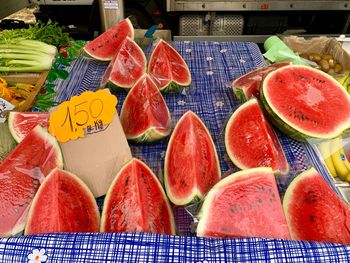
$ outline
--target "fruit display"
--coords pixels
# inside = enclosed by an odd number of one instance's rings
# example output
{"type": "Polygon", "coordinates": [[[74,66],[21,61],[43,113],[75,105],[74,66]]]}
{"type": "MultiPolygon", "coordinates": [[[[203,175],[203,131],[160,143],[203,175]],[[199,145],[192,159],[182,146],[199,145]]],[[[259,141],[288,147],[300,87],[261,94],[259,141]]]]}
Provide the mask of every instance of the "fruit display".
{"type": "Polygon", "coordinates": [[[321,241],[333,242],[350,245],[349,223],[348,219],[350,215],[350,211],[348,206],[334,191],[322,177],[313,167],[296,177],[289,185],[283,199],[283,207],[286,217],[289,230],[292,238],[298,240],[321,241]]]}
{"type": "Polygon", "coordinates": [[[98,232],[100,223],[100,215],[96,201],[92,193],[85,183],[75,175],[61,169],[56,168],[48,174],[35,196],[30,207],[25,227],[24,235],[31,235],[44,233],[63,232],[98,232]]]}
{"type": "MultiPolygon", "coordinates": [[[[326,241],[350,245],[350,236],[347,223],[349,207],[337,194],[325,169],[324,163],[334,178],[350,183],[350,163],[344,151],[345,131],[350,128],[350,95],[344,85],[348,85],[348,78],[335,79],[329,74],[343,72],[330,57],[307,57],[322,66],[326,60],[330,69],[323,71],[307,66],[294,65],[290,62],[282,62],[258,68],[264,61],[258,47],[250,53],[251,44],[223,42],[197,45],[191,41],[183,43],[157,39],[144,51],[138,46],[132,22],[126,17],[98,37],[80,47],[84,53],[65,68],[68,73],[58,80],[61,86],[54,87],[56,71],[50,71],[47,88],[57,95],[54,103],[62,106],[55,120],[53,112],[27,112],[13,111],[6,113],[7,123],[0,124],[0,237],[10,237],[18,234],[31,235],[62,232],[67,234],[54,234],[60,237],[79,232],[89,232],[91,237],[99,236],[103,243],[105,237],[133,239],[140,232],[154,239],[157,246],[159,236],[178,235],[219,238],[261,238],[289,240],[326,241]],[[92,91],[109,87],[112,92],[106,91],[115,104],[92,91]],[[63,127],[56,139],[47,132],[54,127],[63,127]],[[71,140],[58,142],[60,135],[72,135],[71,140]],[[316,143],[320,154],[316,155],[309,146],[316,143]],[[261,60],[248,66],[252,56],[261,60]],[[83,134],[77,139],[73,139],[78,130],[83,134]],[[75,100],[78,94],[88,95],[75,100]],[[104,189],[95,194],[95,187],[104,189]]],[[[10,82],[0,79],[1,95],[12,101],[10,82]]],[[[57,69],[61,64],[62,60],[54,62],[57,69]]]]}
{"type": "Polygon", "coordinates": [[[140,77],[125,99],[121,110],[120,119],[127,139],[139,142],[147,142],[161,139],[169,135],[171,131],[171,118],[169,110],[161,93],[156,85],[149,76],[148,74],[145,74],[141,77],[140,77]]]}
{"type": "Polygon", "coordinates": [[[338,82],[327,74],[319,70],[304,66],[291,65],[281,68],[270,73],[263,81],[261,92],[261,100],[271,120],[282,132],[291,137],[298,140],[305,140],[305,138],[329,139],[337,136],[350,127],[350,96],[338,82]]]}
{"type": "Polygon", "coordinates": [[[134,158],[125,165],[117,174],[109,189],[105,198],[102,215],[101,224],[101,232],[146,232],[173,235],[175,234],[175,223],[171,208],[164,191],[158,179],[146,164],[139,160],[134,158]]]}
{"type": "Polygon", "coordinates": [[[173,204],[180,205],[185,205],[196,199],[201,199],[221,177],[221,171],[218,157],[216,149],[210,133],[205,125],[197,115],[193,111],[188,111],[178,121],[169,141],[165,157],[164,168],[164,182],[167,195],[173,204]]]}
{"type": "Polygon", "coordinates": [[[190,85],[191,81],[191,74],[188,67],[186,63],[180,54],[170,45],[165,41],[161,39],[154,48],[150,56],[148,67],[147,71],[160,90],[165,91],[170,91],[179,89],[181,87],[190,85]]]}
{"type": "Polygon", "coordinates": [[[197,229],[197,236],[216,237],[254,237],[277,238],[290,239],[290,236],[283,210],[273,171],[269,168],[256,168],[238,172],[228,176],[212,187],[205,199],[200,212],[200,218],[197,229]]]}
{"type": "Polygon", "coordinates": [[[258,167],[271,167],[275,173],[288,174],[288,163],[281,145],[276,134],[269,123],[266,119],[256,99],[251,99],[243,104],[233,113],[228,122],[225,131],[225,144],[227,153],[234,164],[241,169],[246,169],[258,167]]]}

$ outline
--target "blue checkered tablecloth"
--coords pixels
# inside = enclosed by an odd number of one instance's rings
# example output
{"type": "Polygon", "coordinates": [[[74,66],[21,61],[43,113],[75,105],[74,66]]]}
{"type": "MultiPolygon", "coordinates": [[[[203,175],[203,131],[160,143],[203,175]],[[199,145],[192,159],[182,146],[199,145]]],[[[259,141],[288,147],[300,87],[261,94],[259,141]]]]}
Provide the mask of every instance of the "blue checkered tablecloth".
{"type": "MultiPolygon", "coordinates": [[[[173,207],[177,229],[177,236],[170,236],[140,233],[81,233],[51,234],[32,236],[22,236],[0,239],[0,262],[143,262],[193,262],[197,263],[232,262],[350,262],[350,247],[337,244],[255,238],[235,239],[220,239],[198,238],[193,235],[191,210],[181,207],[173,207]],[[36,256],[42,261],[29,261],[36,256]]],[[[224,131],[227,121],[232,113],[240,104],[230,88],[232,80],[259,66],[264,65],[264,61],[257,45],[253,43],[213,42],[172,42],[173,46],[179,51],[186,61],[192,74],[192,84],[182,92],[163,94],[171,114],[174,126],[179,118],[189,109],[197,113],[207,126],[214,140],[219,156],[223,177],[237,170],[226,154],[224,144],[224,131]]],[[[87,90],[96,90],[108,64],[85,58],[76,59],[67,69],[70,73],[66,80],[56,80],[57,102],[64,101],[87,90]]],[[[299,173],[311,166],[315,166],[333,187],[328,174],[309,145],[295,141],[277,132],[290,166],[290,174],[277,177],[279,189],[282,195],[291,180],[299,173]]],[[[162,177],[164,157],[168,138],[151,144],[131,144],[132,154],[147,163],[157,176],[162,177]]],[[[119,102],[117,107],[119,112],[126,95],[124,91],[117,92],[119,102]]],[[[103,202],[103,198],[98,198],[98,204],[101,209],[103,202]]]]}

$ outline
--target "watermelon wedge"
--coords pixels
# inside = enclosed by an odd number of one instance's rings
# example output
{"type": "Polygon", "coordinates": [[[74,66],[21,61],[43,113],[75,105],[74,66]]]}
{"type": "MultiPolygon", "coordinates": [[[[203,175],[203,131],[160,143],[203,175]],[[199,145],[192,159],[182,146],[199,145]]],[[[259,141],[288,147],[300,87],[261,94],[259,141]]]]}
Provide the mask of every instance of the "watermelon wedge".
{"type": "Polygon", "coordinates": [[[274,175],[271,168],[261,167],[235,173],[226,177],[216,184],[209,192],[205,199],[200,212],[200,217],[197,229],[197,236],[214,237],[233,237],[237,238],[246,237],[252,237],[275,238],[290,239],[290,236],[285,217],[283,211],[279,194],[274,175]]]}
{"type": "Polygon", "coordinates": [[[49,113],[47,112],[21,112],[11,111],[9,114],[8,119],[8,123],[9,129],[13,137],[16,141],[18,143],[22,141],[24,137],[28,135],[30,131],[38,125],[40,125],[43,127],[48,127],[49,123],[49,113]]]}
{"type": "Polygon", "coordinates": [[[40,126],[36,126],[16,147],[4,161],[0,165],[0,219],[0,236],[5,237],[17,234],[23,230],[28,211],[29,206],[44,177],[50,173],[54,168],[63,166],[61,151],[57,142],[45,129],[40,126]]]}
{"type": "Polygon", "coordinates": [[[292,239],[303,240],[325,242],[332,242],[350,245],[350,211],[349,207],[333,190],[317,171],[313,167],[308,170],[300,174],[291,182],[286,191],[283,201],[283,207],[292,239]]]}
{"type": "Polygon", "coordinates": [[[36,194],[30,207],[27,222],[25,228],[25,235],[61,232],[99,232],[100,215],[96,201],[91,191],[83,181],[73,174],[57,168],[50,172],[36,194]]]}
{"type": "Polygon", "coordinates": [[[169,141],[165,157],[164,178],[166,192],[171,202],[177,205],[185,205],[198,198],[201,199],[215,183],[219,181],[221,174],[220,166],[218,157],[214,143],[208,130],[204,124],[196,114],[191,111],[187,111],[179,120],[169,141]]]}
{"type": "Polygon", "coordinates": [[[246,101],[253,97],[258,98],[260,97],[260,90],[261,84],[266,75],[271,72],[277,69],[291,64],[288,62],[281,62],[279,63],[275,63],[264,67],[260,67],[247,73],[236,79],[232,82],[231,86],[236,97],[242,102],[246,101]]]}
{"type": "Polygon", "coordinates": [[[271,167],[275,173],[287,174],[289,169],[288,163],[281,145],[277,136],[266,119],[255,97],[240,106],[231,116],[227,124],[225,131],[225,144],[228,155],[234,164],[241,169],[246,169],[258,167],[271,167]]]}
{"type": "Polygon", "coordinates": [[[113,88],[125,88],[130,89],[134,84],[146,71],[147,60],[144,53],[137,43],[127,36],[120,45],[119,49],[116,52],[115,56],[108,66],[102,78],[100,86],[103,87],[105,86],[113,88]]]}
{"type": "Polygon", "coordinates": [[[134,37],[134,29],[132,24],[128,17],[127,19],[122,20],[114,25],[106,31],[93,40],[87,43],[83,48],[83,49],[88,55],[97,60],[108,61],[112,60],[114,56],[119,49],[120,45],[127,36],[133,39],[134,37]]]}
{"type": "Polygon", "coordinates": [[[121,111],[120,118],[123,129],[128,140],[133,140],[137,142],[154,141],[165,137],[169,135],[171,131],[171,119],[169,110],[162,95],[157,87],[150,77],[145,73],[136,83],[129,93],[124,101],[121,111]]]}
{"type": "Polygon", "coordinates": [[[110,187],[105,198],[101,222],[101,232],[148,232],[153,233],[175,235],[175,225],[172,211],[163,189],[158,179],[146,164],[134,158],[125,165],[118,173],[110,187]]]}
{"type": "Polygon", "coordinates": [[[289,65],[281,68],[269,73],[263,82],[261,93],[261,101],[272,122],[283,132],[287,135],[295,139],[304,141],[306,138],[329,139],[337,136],[350,127],[350,96],[347,92],[337,81],[327,74],[319,70],[310,67],[298,65],[289,65]]]}
{"type": "Polygon", "coordinates": [[[159,40],[159,41],[152,51],[149,61],[148,68],[148,72],[151,77],[161,91],[169,91],[176,90],[180,87],[190,85],[191,81],[191,75],[188,67],[186,63],[180,54],[169,44],[163,40],[159,40]]]}

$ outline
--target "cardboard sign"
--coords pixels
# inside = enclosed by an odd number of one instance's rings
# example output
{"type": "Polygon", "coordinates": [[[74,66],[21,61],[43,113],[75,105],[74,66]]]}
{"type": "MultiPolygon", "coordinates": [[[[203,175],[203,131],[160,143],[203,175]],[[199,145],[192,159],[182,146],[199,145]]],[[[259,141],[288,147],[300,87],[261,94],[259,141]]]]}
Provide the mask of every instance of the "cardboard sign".
{"type": "Polygon", "coordinates": [[[105,195],[112,182],[120,168],[132,158],[131,152],[126,138],[120,122],[118,114],[115,114],[111,123],[98,132],[94,132],[76,140],[71,140],[60,144],[65,164],[65,170],[69,171],[75,174],[79,177],[86,183],[93,193],[95,197],[99,197],[105,195]]]}
{"type": "Polygon", "coordinates": [[[56,137],[57,140],[61,142],[66,142],[70,140],[74,140],[85,136],[85,130],[90,131],[94,129],[99,130],[111,123],[112,119],[116,112],[117,98],[113,95],[110,94],[108,90],[103,89],[95,92],[89,91],[82,93],[81,95],[72,97],[69,101],[64,102],[58,106],[56,110],[50,114],[49,127],[49,132],[56,137]]]}

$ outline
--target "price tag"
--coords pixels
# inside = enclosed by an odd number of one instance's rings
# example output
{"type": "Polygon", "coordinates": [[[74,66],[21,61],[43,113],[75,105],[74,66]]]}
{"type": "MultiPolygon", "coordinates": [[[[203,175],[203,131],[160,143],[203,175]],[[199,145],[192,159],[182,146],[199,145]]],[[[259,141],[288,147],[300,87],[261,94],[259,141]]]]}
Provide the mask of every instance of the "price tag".
{"type": "Polygon", "coordinates": [[[6,111],[9,111],[15,108],[15,106],[7,101],[1,98],[0,99],[0,123],[2,123],[6,121],[6,116],[5,116],[6,111]]]}
{"type": "Polygon", "coordinates": [[[108,90],[104,89],[95,92],[89,91],[82,93],[81,95],[72,97],[69,101],[64,102],[58,106],[56,110],[50,114],[49,127],[49,132],[56,137],[58,141],[63,142],[70,140],[74,140],[85,136],[86,130],[91,131],[103,130],[105,126],[111,123],[113,117],[116,112],[117,99],[114,95],[110,94],[108,90]]]}

